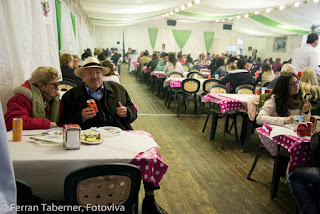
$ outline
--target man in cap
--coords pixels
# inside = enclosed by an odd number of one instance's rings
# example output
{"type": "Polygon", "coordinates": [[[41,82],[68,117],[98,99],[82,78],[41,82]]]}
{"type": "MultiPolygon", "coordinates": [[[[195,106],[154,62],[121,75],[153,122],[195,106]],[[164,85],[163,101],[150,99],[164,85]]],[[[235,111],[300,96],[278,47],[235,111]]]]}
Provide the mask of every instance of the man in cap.
{"type": "MultiPolygon", "coordinates": [[[[71,123],[80,125],[82,129],[88,129],[92,127],[115,126],[125,130],[131,130],[132,128],[130,124],[132,122],[137,118],[137,112],[127,92],[122,85],[114,82],[103,82],[103,76],[109,73],[110,69],[106,67],[101,67],[98,60],[94,57],[88,57],[84,62],[82,67],[77,68],[74,72],[76,76],[82,78],[83,83],[65,93],[62,98],[64,106],[63,123],[66,124],[71,123]],[[97,113],[87,106],[87,100],[94,99],[98,109],[97,113]]],[[[154,190],[159,189],[159,187],[155,187],[154,184],[144,181],[145,193],[145,198],[143,202],[143,211],[149,213],[166,213],[156,202],[154,199],[154,190]]]]}

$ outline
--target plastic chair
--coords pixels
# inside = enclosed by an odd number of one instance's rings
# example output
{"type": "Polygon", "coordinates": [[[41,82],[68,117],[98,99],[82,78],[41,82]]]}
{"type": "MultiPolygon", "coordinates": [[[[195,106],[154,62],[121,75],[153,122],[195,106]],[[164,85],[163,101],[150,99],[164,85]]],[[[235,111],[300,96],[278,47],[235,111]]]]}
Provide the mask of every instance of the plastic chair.
{"type": "Polygon", "coordinates": [[[202,79],[204,79],[204,76],[198,72],[190,72],[187,76],[187,78],[202,79]]]}
{"type": "Polygon", "coordinates": [[[196,112],[198,119],[200,116],[198,106],[198,99],[197,92],[198,92],[200,88],[200,84],[199,80],[195,79],[186,79],[182,81],[182,90],[183,94],[179,97],[179,105],[177,111],[177,116],[180,117],[181,107],[182,109],[182,103],[185,102],[190,101],[194,101],[195,105],[195,114],[196,112]]]}
{"type": "Polygon", "coordinates": [[[183,65],[183,68],[184,72],[188,72],[189,71],[189,67],[187,65],[183,65]]]}
{"type": "MultiPolygon", "coordinates": [[[[181,88],[172,88],[168,87],[166,93],[166,98],[165,105],[169,104],[168,105],[167,107],[169,110],[170,106],[173,92],[175,94],[174,96],[176,101],[176,98],[178,93],[182,93],[182,92],[181,88]]],[[[172,72],[168,74],[168,78],[183,78],[183,74],[179,72],[172,72]]]]}
{"type": "Polygon", "coordinates": [[[247,82],[240,85],[244,85],[252,88],[255,89],[256,84],[253,82],[247,82]]]}
{"type": "Polygon", "coordinates": [[[220,84],[222,83],[218,80],[214,79],[208,79],[204,81],[202,86],[203,88],[203,93],[200,95],[199,96],[200,103],[199,107],[199,111],[201,115],[202,105],[203,107],[205,103],[201,103],[201,98],[207,94],[209,90],[210,86],[220,84]]]}
{"type": "Polygon", "coordinates": [[[92,166],[75,171],[66,177],[64,187],[65,199],[68,205],[77,205],[86,206],[87,204],[96,205],[106,205],[104,206],[113,205],[118,206],[122,205],[125,207],[126,213],[138,213],[138,198],[141,180],[141,173],[138,167],[128,164],[107,164],[109,165],[92,166]]]}
{"type": "Polygon", "coordinates": [[[254,94],[254,88],[251,87],[246,85],[240,85],[235,89],[235,93],[238,94],[254,94]]]}
{"type": "Polygon", "coordinates": [[[68,79],[64,79],[63,81],[59,81],[58,91],[67,91],[77,86],[77,84],[74,80],[68,79]]]}

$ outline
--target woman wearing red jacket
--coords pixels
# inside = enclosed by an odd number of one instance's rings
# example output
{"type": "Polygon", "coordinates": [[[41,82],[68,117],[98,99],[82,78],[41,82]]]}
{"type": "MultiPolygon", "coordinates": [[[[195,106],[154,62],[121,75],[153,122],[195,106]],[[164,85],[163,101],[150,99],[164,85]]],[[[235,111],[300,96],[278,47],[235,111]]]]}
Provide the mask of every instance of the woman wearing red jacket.
{"type": "Polygon", "coordinates": [[[47,129],[57,127],[61,120],[62,110],[62,104],[59,98],[58,89],[58,80],[60,76],[55,68],[42,66],[37,68],[34,72],[32,72],[30,80],[28,80],[23,84],[14,89],[15,95],[7,102],[7,112],[5,115],[5,119],[7,131],[12,130],[12,122],[13,118],[23,118],[23,129],[47,129]]]}

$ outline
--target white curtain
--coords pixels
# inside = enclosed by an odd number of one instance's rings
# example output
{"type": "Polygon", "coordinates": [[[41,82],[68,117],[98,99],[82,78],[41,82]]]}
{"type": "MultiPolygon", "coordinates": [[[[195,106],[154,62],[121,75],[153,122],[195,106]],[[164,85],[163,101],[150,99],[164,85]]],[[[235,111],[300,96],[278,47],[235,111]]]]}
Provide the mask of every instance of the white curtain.
{"type": "Polygon", "coordinates": [[[0,36],[0,43],[1,47],[0,56],[1,61],[0,70],[0,95],[2,102],[4,113],[6,110],[6,104],[9,98],[13,96],[12,89],[21,84],[26,80],[30,78],[31,73],[39,66],[50,66],[59,69],[57,40],[55,32],[56,26],[56,21],[54,13],[55,13],[55,5],[54,0],[49,0],[50,12],[52,17],[47,25],[45,22],[42,14],[41,1],[30,1],[26,0],[14,1],[0,0],[1,4],[0,13],[0,23],[1,27],[0,36]]]}
{"type": "Polygon", "coordinates": [[[76,42],[73,28],[70,11],[68,7],[63,3],[61,3],[61,54],[65,53],[74,54],[79,54],[77,53],[76,42]]]}
{"type": "Polygon", "coordinates": [[[120,44],[123,44],[123,27],[112,27],[94,26],[95,34],[96,47],[105,48],[109,48],[109,49],[116,46],[117,45],[117,41],[120,41],[120,44]]]}

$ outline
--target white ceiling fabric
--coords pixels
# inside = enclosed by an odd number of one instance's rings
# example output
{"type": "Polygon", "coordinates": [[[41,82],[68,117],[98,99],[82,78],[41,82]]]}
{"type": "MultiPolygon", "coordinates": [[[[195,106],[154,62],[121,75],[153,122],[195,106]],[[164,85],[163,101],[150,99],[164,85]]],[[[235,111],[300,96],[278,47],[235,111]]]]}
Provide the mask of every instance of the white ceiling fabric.
{"type": "MultiPolygon", "coordinates": [[[[308,0],[308,4],[302,4],[297,9],[292,5],[299,0],[256,0],[252,1],[248,0],[201,0],[199,4],[194,4],[189,8],[187,7],[181,14],[177,13],[165,19],[188,20],[216,23],[216,19],[223,17],[226,19],[226,23],[233,23],[233,30],[246,35],[267,36],[298,34],[282,29],[277,29],[261,23],[250,18],[247,19],[242,17],[238,20],[231,21],[227,20],[228,16],[243,15],[247,13],[251,14],[257,10],[262,11],[261,15],[289,28],[309,31],[312,24],[320,25],[320,16],[318,11],[320,10],[320,4],[315,4],[312,0],[308,0]],[[266,8],[277,8],[281,5],[291,5],[290,9],[287,7],[282,11],[278,10],[273,10],[269,13],[264,12],[266,8]]],[[[164,1],[162,0],[80,0],[82,6],[94,25],[113,26],[125,26],[148,22],[151,20],[156,23],[162,20],[152,20],[152,18],[158,17],[172,11],[176,8],[180,8],[181,5],[185,5],[191,1],[181,0],[164,1]]]]}

